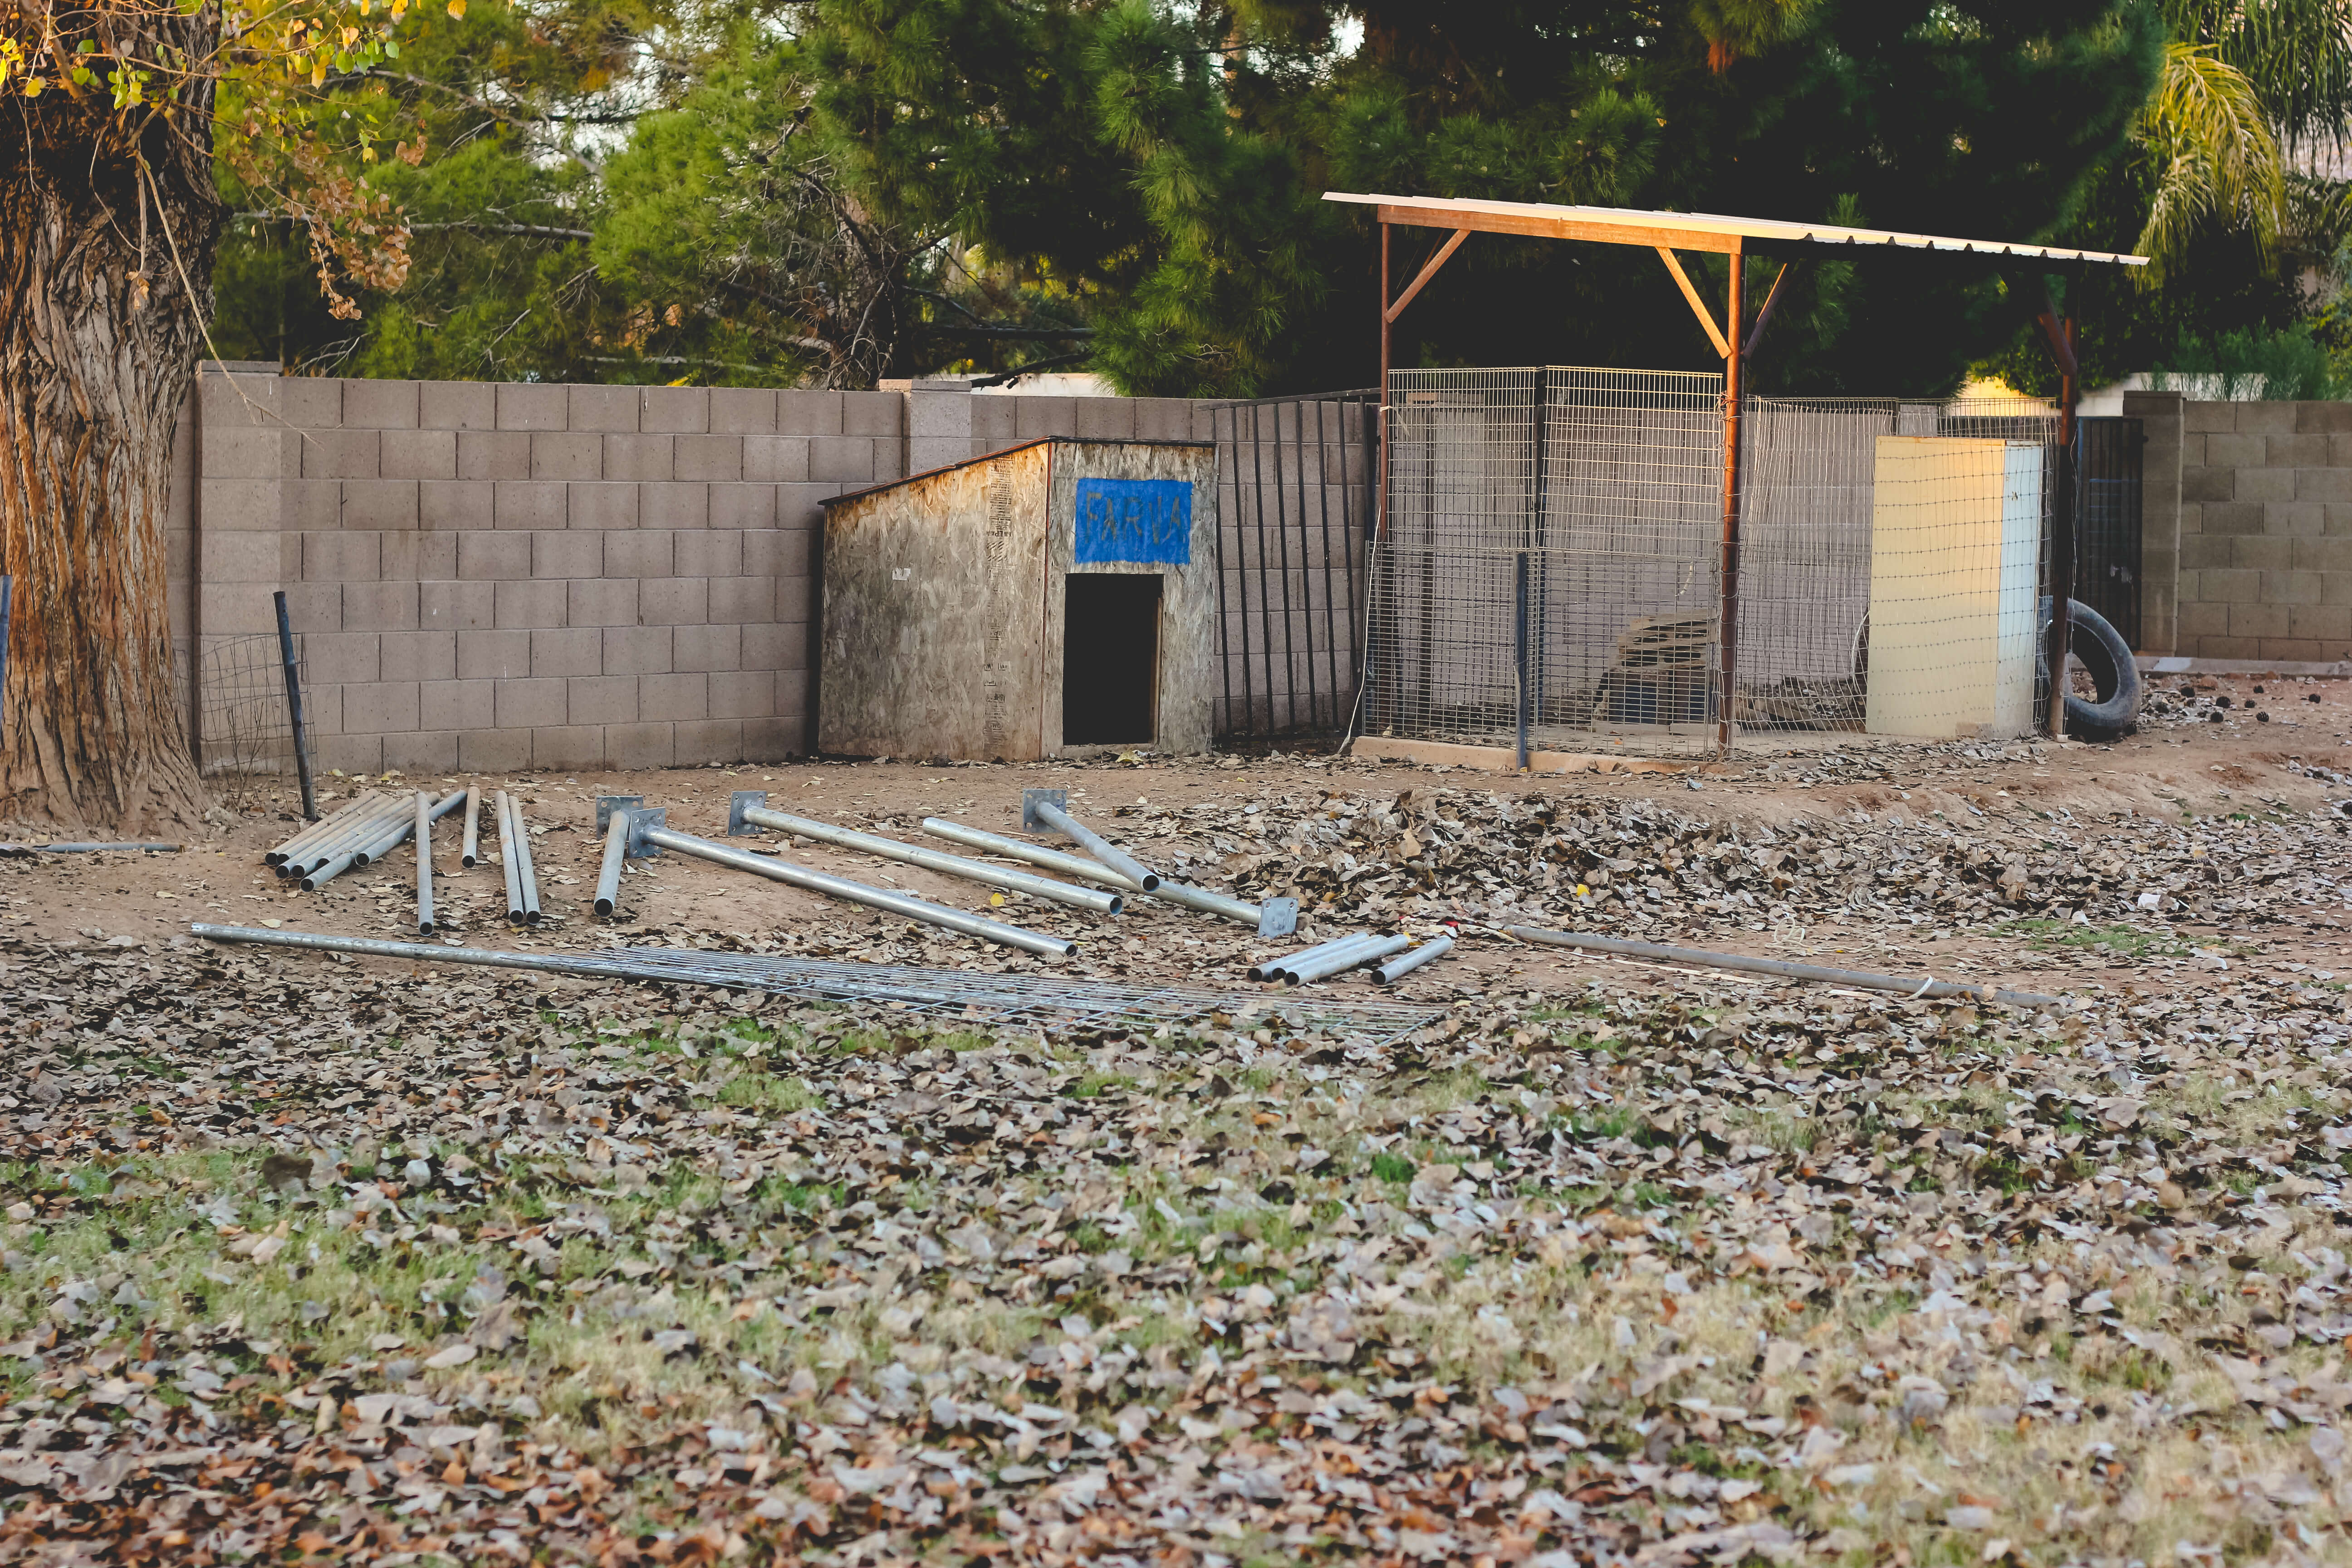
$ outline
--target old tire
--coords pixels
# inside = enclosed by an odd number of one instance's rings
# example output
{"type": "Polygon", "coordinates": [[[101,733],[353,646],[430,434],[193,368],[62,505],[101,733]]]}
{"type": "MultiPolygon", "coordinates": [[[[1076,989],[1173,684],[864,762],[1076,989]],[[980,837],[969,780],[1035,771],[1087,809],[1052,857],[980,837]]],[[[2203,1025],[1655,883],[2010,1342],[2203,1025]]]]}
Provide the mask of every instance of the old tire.
{"type": "MultiPolygon", "coordinates": [[[[2070,600],[2069,640],[2071,656],[2091,677],[2097,694],[2096,701],[2068,693],[2065,705],[2065,731],[2069,738],[2109,741],[2131,732],[2136,726],[2144,688],[2130,648],[2109,621],[2079,600],[2070,600]]],[[[2044,711],[2049,687],[2047,633],[2053,601],[2044,596],[2039,605],[2037,647],[2037,687],[2044,711]]]]}

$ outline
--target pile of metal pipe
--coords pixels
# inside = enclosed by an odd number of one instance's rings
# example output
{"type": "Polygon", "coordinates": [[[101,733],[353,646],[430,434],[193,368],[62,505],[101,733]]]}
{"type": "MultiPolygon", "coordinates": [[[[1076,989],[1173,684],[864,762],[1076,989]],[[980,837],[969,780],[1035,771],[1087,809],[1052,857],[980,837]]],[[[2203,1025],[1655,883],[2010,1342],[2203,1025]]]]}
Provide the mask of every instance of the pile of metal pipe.
{"type": "Polygon", "coordinates": [[[1412,945],[1411,937],[1360,933],[1334,939],[1302,951],[1255,965],[1248,973],[1253,979],[1279,981],[1295,986],[1381,960],[1412,945]]]}
{"type": "Polygon", "coordinates": [[[374,790],[364,791],[323,820],[307,825],[281,844],[265,852],[265,864],[274,868],[279,866],[312,841],[348,826],[383,799],[374,790]]]}
{"type": "MultiPolygon", "coordinates": [[[[353,837],[343,840],[341,853],[304,876],[300,884],[304,890],[314,890],[352,866],[364,866],[380,859],[411,837],[415,827],[415,815],[410,807],[395,800],[387,802],[387,814],[355,829],[353,837]]],[[[465,792],[460,789],[430,807],[427,821],[436,820],[454,810],[463,802],[465,792]]]]}
{"type": "Polygon", "coordinates": [[[497,792],[495,804],[508,902],[508,918],[510,923],[537,925],[541,918],[535,870],[529,843],[528,830],[519,800],[504,790],[497,792]]]}
{"type": "MultiPolygon", "coordinates": [[[[1141,882],[1104,863],[978,829],[943,818],[923,818],[923,830],[950,840],[1117,889],[1140,893],[1147,890],[1141,882]]],[[[1165,881],[1153,875],[1148,896],[1256,927],[1262,922],[1261,907],[1192,886],[1165,881]]]]}
{"type": "Polygon", "coordinates": [[[1076,954],[1078,944],[1066,939],[1041,934],[894,891],[872,887],[780,859],[773,859],[669,829],[647,827],[642,831],[645,843],[773,879],[792,886],[1045,956],[1066,957],[1076,954]]]}
{"type": "Polygon", "coordinates": [[[1118,893],[1097,891],[963,858],[946,854],[764,807],[746,805],[740,814],[747,822],[849,850],[867,854],[1103,914],[1119,914],[1125,902],[1118,893]]]}
{"type": "Polygon", "coordinates": [[[1446,933],[1400,954],[1372,970],[1368,977],[1376,984],[1388,985],[1450,952],[1455,943],[1454,936],[1446,933]]]}
{"type": "Polygon", "coordinates": [[[308,827],[264,856],[282,878],[298,879],[333,858],[346,844],[389,817],[400,803],[370,790],[323,821],[308,827]]]}
{"type": "Polygon", "coordinates": [[[307,847],[300,853],[280,863],[279,871],[297,880],[305,890],[314,890],[354,865],[364,865],[370,857],[368,852],[385,832],[402,820],[405,809],[398,800],[378,800],[368,814],[352,822],[342,832],[307,847]]]}

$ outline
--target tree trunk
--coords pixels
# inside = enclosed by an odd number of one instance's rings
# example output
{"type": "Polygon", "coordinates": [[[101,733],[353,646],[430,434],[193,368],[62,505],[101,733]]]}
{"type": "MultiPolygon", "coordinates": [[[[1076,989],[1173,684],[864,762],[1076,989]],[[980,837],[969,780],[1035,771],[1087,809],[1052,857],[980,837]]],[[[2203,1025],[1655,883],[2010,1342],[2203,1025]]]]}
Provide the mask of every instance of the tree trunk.
{"type": "MultiPolygon", "coordinates": [[[[0,100],[0,569],[16,578],[5,689],[0,691],[0,816],[133,833],[200,821],[204,807],[170,650],[163,531],[175,425],[190,387],[210,305],[210,271],[221,213],[210,166],[212,82],[203,76],[184,79],[158,104],[116,110],[104,86],[0,100]]],[[[210,58],[219,16],[210,5],[189,16],[158,6],[141,14],[144,58],[210,58]]]]}

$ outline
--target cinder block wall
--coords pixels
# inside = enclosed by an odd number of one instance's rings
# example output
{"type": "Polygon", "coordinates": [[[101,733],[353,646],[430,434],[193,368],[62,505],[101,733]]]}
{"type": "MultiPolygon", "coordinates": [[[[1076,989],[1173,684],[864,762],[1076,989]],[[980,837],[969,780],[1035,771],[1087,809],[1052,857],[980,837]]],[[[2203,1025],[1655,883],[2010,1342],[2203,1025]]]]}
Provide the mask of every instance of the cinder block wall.
{"type": "MultiPolygon", "coordinates": [[[[182,432],[168,530],[173,625],[184,652],[273,628],[272,591],[284,588],[308,666],[307,704],[321,766],[358,772],[645,767],[782,758],[809,749],[814,552],[822,499],[1041,436],[1213,439],[1210,405],[1183,400],[994,396],[921,382],[861,393],[282,378],[272,366],[213,366],[201,377],[182,432]]],[[[1335,444],[1325,464],[1360,486],[1361,457],[1335,444]]]]}
{"type": "MultiPolygon", "coordinates": [[[[2336,661],[2352,658],[2352,402],[2214,403],[2189,402],[2183,407],[2179,475],[2178,633],[2174,647],[2143,649],[2196,657],[2292,661],[2336,661]]],[[[2156,515],[2160,477],[2153,467],[2146,472],[2146,518],[2156,515]]],[[[2145,562],[2153,579],[2161,568],[2151,555],[2145,562]]]]}

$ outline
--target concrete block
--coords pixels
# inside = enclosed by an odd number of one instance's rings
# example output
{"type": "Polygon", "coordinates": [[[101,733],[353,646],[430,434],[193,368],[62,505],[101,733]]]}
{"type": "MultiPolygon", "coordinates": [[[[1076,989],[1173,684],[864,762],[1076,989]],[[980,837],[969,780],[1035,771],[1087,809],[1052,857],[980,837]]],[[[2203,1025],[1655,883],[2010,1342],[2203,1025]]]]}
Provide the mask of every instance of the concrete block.
{"type": "Polygon", "coordinates": [[[823,521],[822,501],[839,495],[851,487],[841,483],[812,483],[778,485],[777,489],[777,526],[781,528],[812,531],[821,528],[823,521]]]}
{"type": "MultiPolygon", "coordinates": [[[[2234,548],[2255,536],[2210,536],[2199,534],[2183,536],[2179,553],[2179,565],[2182,570],[2192,571],[2232,565],[2234,548]]],[[[2304,542],[2287,541],[2290,545],[2304,542]]]]}
{"type": "MultiPolygon", "coordinates": [[[[371,479],[378,477],[380,437],[376,430],[331,429],[305,432],[301,437],[299,477],[312,479],[371,479]]],[[[207,469],[212,466],[207,453],[207,469]]]]}
{"type": "Polygon", "coordinates": [[[420,626],[462,633],[487,630],[494,626],[495,588],[488,581],[427,581],[420,583],[420,626]]]}
{"type": "Polygon", "coordinates": [[[2185,501],[2227,501],[2235,499],[2236,469],[2200,467],[2182,469],[2181,495],[2185,501]]]}
{"type": "Polygon", "coordinates": [[[494,702],[499,728],[505,730],[555,726],[566,722],[567,702],[565,680],[559,679],[509,679],[494,682],[494,702]]]}
{"type": "Polygon", "coordinates": [[[845,394],[839,391],[782,390],[777,395],[777,434],[802,437],[845,434],[845,394]]]}
{"type": "Polygon", "coordinates": [[[709,619],[715,623],[749,625],[768,622],[777,618],[777,584],[774,578],[748,576],[716,577],[709,582],[709,619]]]}
{"type": "Polygon", "coordinates": [[[634,581],[573,581],[567,584],[569,591],[569,625],[578,626],[629,626],[638,624],[639,584],[634,581]]]}
{"type": "Polygon", "coordinates": [[[456,679],[456,631],[438,629],[382,633],[381,679],[386,681],[443,681],[456,679]]]}
{"type": "Polygon", "coordinates": [[[810,479],[855,484],[870,483],[887,472],[877,468],[875,440],[858,437],[812,437],[808,458],[810,479]]]}
{"type": "Polygon", "coordinates": [[[2352,605],[2352,574],[2328,572],[2321,574],[2323,582],[2321,602],[2329,605],[2352,605]]]}
{"type": "Polygon", "coordinates": [[[2206,467],[2205,446],[2207,437],[2201,434],[2183,434],[2180,438],[2181,460],[2184,469],[2206,467]]]}
{"type": "MultiPolygon", "coordinates": [[[[381,537],[373,531],[336,531],[301,534],[301,577],[308,582],[373,582],[381,576],[381,537]]],[[[265,540],[269,536],[231,536],[219,542],[224,546],[242,545],[265,540]]],[[[216,542],[208,536],[204,542],[208,577],[217,576],[209,563],[216,542]]]]}
{"type": "Polygon", "coordinates": [[[462,480],[528,479],[530,476],[530,436],[522,432],[467,430],[456,434],[456,477],[462,480]]]}
{"type": "Polygon", "coordinates": [[[568,428],[575,432],[634,432],[639,429],[641,390],[634,385],[570,385],[568,428]]]}
{"type": "Polygon", "coordinates": [[[550,579],[594,578],[604,574],[604,534],[597,530],[533,531],[529,536],[531,545],[530,576],[550,579]]]}
{"type": "Polygon", "coordinates": [[[2232,602],[2231,605],[2230,636],[2241,637],[2276,637],[2288,636],[2289,607],[2284,604],[2232,602]]]}
{"type": "Polygon", "coordinates": [[[428,480],[418,483],[417,526],[435,531],[488,530],[494,526],[493,487],[487,482],[461,480],[428,480]]]}
{"type": "Polygon", "coordinates": [[[746,437],[743,441],[741,479],[759,482],[802,481],[808,479],[810,437],[746,437]]]}
{"type": "Polygon", "coordinates": [[[2229,501],[2225,502],[2206,502],[2201,505],[2201,531],[2210,534],[2261,532],[2264,529],[2263,508],[2260,503],[2229,501]]]}
{"type": "Polygon", "coordinates": [[[667,768],[675,765],[674,724],[666,721],[614,723],[604,728],[604,766],[620,770],[667,768]]]}
{"type": "Polygon", "coordinates": [[[219,531],[224,525],[235,531],[276,528],[290,531],[332,531],[343,527],[343,480],[289,479],[276,483],[276,497],[257,497],[259,506],[266,508],[275,500],[274,516],[262,511],[224,518],[213,506],[213,487],[219,481],[207,481],[205,489],[205,532],[219,531]]]}
{"type": "Polygon", "coordinates": [[[2300,572],[2290,570],[2269,570],[2263,573],[2263,602],[2269,605],[2318,605],[2322,602],[2322,574],[2315,572],[2300,572]]]}
{"type": "MultiPolygon", "coordinates": [[[[204,624],[207,636],[266,632],[275,630],[274,605],[268,592],[221,591],[209,579],[205,586],[204,624]]],[[[340,630],[342,626],[341,584],[286,584],[289,621],[293,630],[304,634],[340,630]]]]}
{"type": "Polygon", "coordinates": [[[455,731],[420,730],[411,733],[387,734],[383,738],[383,767],[410,775],[449,774],[458,771],[459,736],[455,731]]]}
{"type": "Polygon", "coordinates": [[[635,676],[595,676],[572,679],[566,682],[569,721],[576,725],[635,722],[638,719],[637,679],[635,676]]]}
{"type": "Polygon", "coordinates": [[[640,407],[637,428],[647,433],[704,434],[711,429],[711,393],[708,388],[653,386],[639,389],[640,407]]]}
{"type": "Polygon", "coordinates": [[[971,416],[974,455],[993,451],[1013,444],[1016,438],[1016,397],[1003,395],[975,395],[972,401],[971,416]]]}
{"type": "Polygon", "coordinates": [[[2295,499],[2295,470],[2291,468],[2241,468],[2234,470],[2233,499],[2239,501],[2269,502],[2287,501],[2295,499]]]}
{"type": "Polygon", "coordinates": [[[530,632],[530,658],[529,673],[533,678],[571,678],[603,674],[603,630],[595,627],[572,628],[541,628],[530,632]]]}
{"type": "Polygon", "coordinates": [[[775,593],[775,619],[781,622],[804,622],[813,618],[816,607],[817,595],[816,584],[809,577],[777,579],[775,593]]]}
{"type": "Polygon", "coordinates": [[[772,762],[800,755],[806,732],[805,720],[797,715],[784,717],[743,721],[742,761],[772,762]]]}
{"type": "Polygon", "coordinates": [[[243,479],[273,480],[299,475],[302,467],[299,433],[272,429],[206,429],[204,436],[206,482],[243,479]]]}
{"type": "Polygon", "coordinates": [[[771,529],[747,531],[744,536],[744,549],[741,571],[750,575],[778,577],[795,577],[808,575],[812,563],[814,533],[802,530],[771,529]]]}
{"type": "MultiPolygon", "coordinates": [[[[292,582],[302,577],[302,534],[287,531],[277,535],[278,548],[278,577],[284,582],[292,582]]],[[[265,542],[269,535],[248,535],[249,539],[265,542]]]]}
{"type": "Polygon", "coordinates": [[[574,483],[569,487],[566,527],[581,531],[623,531],[635,529],[640,522],[640,488],[633,484],[614,482],[574,483]]]}
{"type": "Polygon", "coordinates": [[[491,384],[455,382],[426,382],[419,384],[417,425],[423,428],[458,431],[488,431],[497,426],[496,387],[491,384]]]}
{"type": "Polygon", "coordinates": [[[712,677],[700,673],[644,673],[639,685],[640,712],[668,721],[702,720],[709,717],[709,688],[712,677]]]}
{"type": "Polygon", "coordinates": [[[895,442],[903,437],[904,398],[898,392],[843,392],[843,434],[887,438],[895,442]]]}
{"type": "Polygon", "coordinates": [[[2352,502],[2352,468],[2305,468],[2295,471],[2294,500],[2323,502],[2352,502]]]}
{"type": "Polygon", "coordinates": [[[605,436],[568,431],[536,434],[531,437],[531,475],[534,479],[572,481],[605,479],[605,436]]]}
{"type": "Polygon", "coordinates": [[[379,472],[386,479],[453,479],[457,478],[457,433],[450,430],[394,430],[381,433],[379,451],[379,472]]]}
{"type": "Polygon", "coordinates": [[[2326,512],[2322,503],[2288,501],[2267,503],[2263,508],[2264,532],[2273,534],[2316,536],[2325,532],[2326,512]]]}
{"type": "Polygon", "coordinates": [[[772,529],[776,522],[776,487],[765,484],[722,484],[710,486],[708,497],[708,524],[713,529],[760,530],[772,529]]]}
{"type": "Polygon", "coordinates": [[[466,580],[484,583],[530,576],[532,532],[494,531],[464,534],[458,541],[458,576],[466,580]]]}
{"type": "Polygon", "coordinates": [[[676,437],[666,435],[614,434],[604,437],[604,477],[611,479],[646,482],[667,481],[676,477],[675,467],[676,437]]]}
{"type": "Polygon", "coordinates": [[[342,727],[345,732],[361,733],[414,731],[418,727],[419,698],[417,684],[413,681],[380,681],[342,687],[342,727]]]}
{"type": "Polygon", "coordinates": [[[672,577],[648,580],[637,585],[635,620],[646,626],[671,626],[700,624],[712,618],[709,614],[712,584],[699,577],[672,577]]]}
{"type": "MultiPolygon", "coordinates": [[[[205,584],[278,584],[284,576],[280,556],[280,536],[275,533],[216,533],[207,531],[202,537],[197,549],[201,581],[205,584]]],[[[338,534],[304,534],[301,539],[336,539],[338,534]]]]}
{"type": "Polygon", "coordinates": [[[2321,661],[2331,658],[2324,645],[2313,640],[2294,637],[2260,639],[2255,658],[2282,662],[2299,661],[2321,661]]]}
{"type": "Polygon", "coordinates": [[[2250,434],[2208,434],[2205,440],[2205,464],[2210,467],[2259,469],[2266,466],[2268,459],[2266,441],[2260,436],[2250,434]]]}
{"type": "Polygon", "coordinates": [[[666,530],[616,530],[601,535],[604,542],[602,574],[618,578],[666,577],[673,574],[673,540],[680,536],[666,530]]]}
{"type": "Polygon", "coordinates": [[[741,626],[731,625],[694,625],[677,626],[673,633],[673,668],[679,672],[710,672],[733,670],[741,668],[741,626]]]}
{"type": "Polygon", "coordinates": [[[457,576],[457,563],[458,533],[431,531],[399,536],[412,548],[415,558],[413,574],[419,583],[454,581],[457,576]]]}
{"type": "Polygon", "coordinates": [[[499,429],[540,432],[565,431],[569,421],[569,389],[560,384],[501,384],[496,388],[496,417],[499,429]]]}
{"type": "Polygon", "coordinates": [[[745,760],[742,721],[681,721],[675,726],[673,765],[677,766],[700,766],[714,763],[726,763],[745,760]]]}
{"type": "Polygon", "coordinates": [[[419,422],[419,383],[411,381],[351,378],[344,381],[341,401],[341,424],[347,428],[415,429],[419,422]]]}
{"type": "Polygon", "coordinates": [[[720,719],[757,719],[775,716],[778,673],[772,669],[714,673],[707,678],[709,682],[709,717],[720,719]]]}
{"type": "Polygon", "coordinates": [[[532,768],[543,770],[573,771],[604,765],[605,760],[604,731],[597,726],[554,726],[532,730],[532,768]]]}
{"type": "Polygon", "coordinates": [[[2329,535],[2352,535],[2352,503],[2324,503],[2325,532],[2329,535]]]}
{"type": "Polygon", "coordinates": [[[2192,601],[2184,595],[2179,610],[2179,631],[2182,637],[2227,635],[2228,605],[2222,603],[2205,601],[2192,601]]]}
{"type": "Polygon", "coordinates": [[[744,625],[741,629],[741,668],[748,670],[799,671],[806,667],[808,630],[804,624],[782,624],[772,623],[744,625]]]}
{"type": "Polygon", "coordinates": [[[2297,431],[2307,434],[2352,433],[2352,402],[2331,400],[2300,402],[2295,405],[2297,431]]]}
{"type": "Polygon", "coordinates": [[[505,630],[471,630],[459,632],[457,641],[457,678],[468,681],[527,677],[530,672],[532,631],[525,629],[505,630]]]}
{"type": "Polygon", "coordinates": [[[342,626],[345,630],[413,630],[417,628],[419,593],[415,582],[355,583],[345,581],[342,592],[342,626]]]}
{"type": "MultiPolygon", "coordinates": [[[[2292,637],[2336,644],[2340,647],[2352,639],[2352,605],[2313,604],[2297,604],[2290,605],[2289,630],[2292,637]]],[[[2323,658],[2338,658],[2340,654],[2330,653],[2318,656],[2323,658]]]]}
{"type": "Polygon", "coordinates": [[[373,682],[381,679],[380,656],[381,633],[313,632],[302,634],[301,652],[306,681],[322,686],[373,682]]]}
{"type": "Polygon", "coordinates": [[[320,769],[338,771],[349,774],[373,774],[382,772],[383,737],[377,734],[320,734],[316,743],[317,754],[315,765],[320,769]]]}
{"type": "MultiPolygon", "coordinates": [[[[263,383],[278,395],[262,405],[275,410],[284,424],[299,429],[331,428],[346,423],[343,416],[344,393],[351,383],[341,378],[275,376],[263,383]]],[[[251,377],[235,377],[236,389],[248,394],[257,384],[251,377]]],[[[207,426],[212,425],[212,405],[207,401],[207,426]]]]}
{"type": "Polygon", "coordinates": [[[493,520],[496,529],[547,530],[567,526],[567,485],[559,481],[515,480],[496,482],[493,487],[493,520]]]}
{"type": "Polygon", "coordinates": [[[712,433],[751,436],[772,436],[778,429],[777,393],[771,388],[711,388],[708,429],[712,433]]]}
{"type": "Polygon", "coordinates": [[[499,629],[542,628],[566,626],[572,584],[549,581],[499,581],[496,585],[495,617],[499,629]]]}
{"type": "Polygon", "coordinates": [[[743,533],[738,530],[711,530],[684,531],[675,534],[674,570],[679,577],[721,578],[737,576],[744,571],[743,533]]]}
{"type": "Polygon", "coordinates": [[[355,479],[342,481],[341,526],[347,530],[415,530],[418,525],[420,514],[419,483],[412,479],[355,479]]]}
{"type": "Polygon", "coordinates": [[[1131,400],[1122,397],[1087,397],[1074,400],[1077,435],[1089,439],[1124,440],[1132,439],[1136,433],[1136,411],[1131,400]]]}
{"type": "Polygon", "coordinates": [[[1137,398],[1129,400],[1133,407],[1134,437],[1145,439],[1185,440],[1192,438],[1192,405],[1190,400],[1171,398],[1137,398]]]}
{"type": "Polygon", "coordinates": [[[611,675],[665,675],[672,669],[673,649],[673,628],[660,626],[611,626],[602,628],[601,673],[611,675]]]}
{"type": "MultiPolygon", "coordinates": [[[[2352,433],[2331,433],[2328,438],[2329,444],[2327,466],[2333,468],[2352,468],[2352,433]]],[[[208,468],[209,465],[209,437],[207,442],[208,468]]]]}
{"type": "Polygon", "coordinates": [[[2292,564],[2294,569],[2332,573],[2352,572],[2352,537],[2327,536],[2319,538],[2298,538],[2292,541],[2292,564]]]}
{"type": "Polygon", "coordinates": [[[460,735],[458,755],[460,771],[480,774],[499,774],[522,772],[531,765],[531,732],[528,730],[504,731],[493,729],[469,727],[460,735]]]}
{"type": "Polygon", "coordinates": [[[2288,468],[2325,467],[2328,460],[2326,434],[2271,435],[2265,437],[2268,465],[2273,468],[2288,468]]]}
{"type": "Polygon", "coordinates": [[[709,488],[707,484],[689,482],[649,483],[639,487],[640,524],[643,528],[674,530],[703,528],[708,525],[709,488]]]}
{"type": "Polygon", "coordinates": [[[2236,429],[2242,434],[2256,434],[2263,436],[2287,436],[2294,433],[2297,422],[2296,406],[2294,403],[2273,402],[2238,403],[2236,429]]]}
{"type": "Polygon", "coordinates": [[[1013,400],[1016,405],[1015,424],[1016,439],[1024,440],[1055,436],[1075,436],[1077,432],[1076,399],[1058,396],[1018,396],[1013,400]]]}
{"type": "Polygon", "coordinates": [[[744,478],[745,443],[742,437],[726,435],[684,435],[677,437],[674,456],[675,476],[677,479],[719,482],[740,482],[744,478]]]}
{"type": "Polygon", "coordinates": [[[2215,564],[2263,571],[2284,571],[2292,568],[2295,546],[2304,541],[2286,535],[2262,535],[2258,536],[2236,536],[2228,540],[2228,560],[2215,564]]]}

